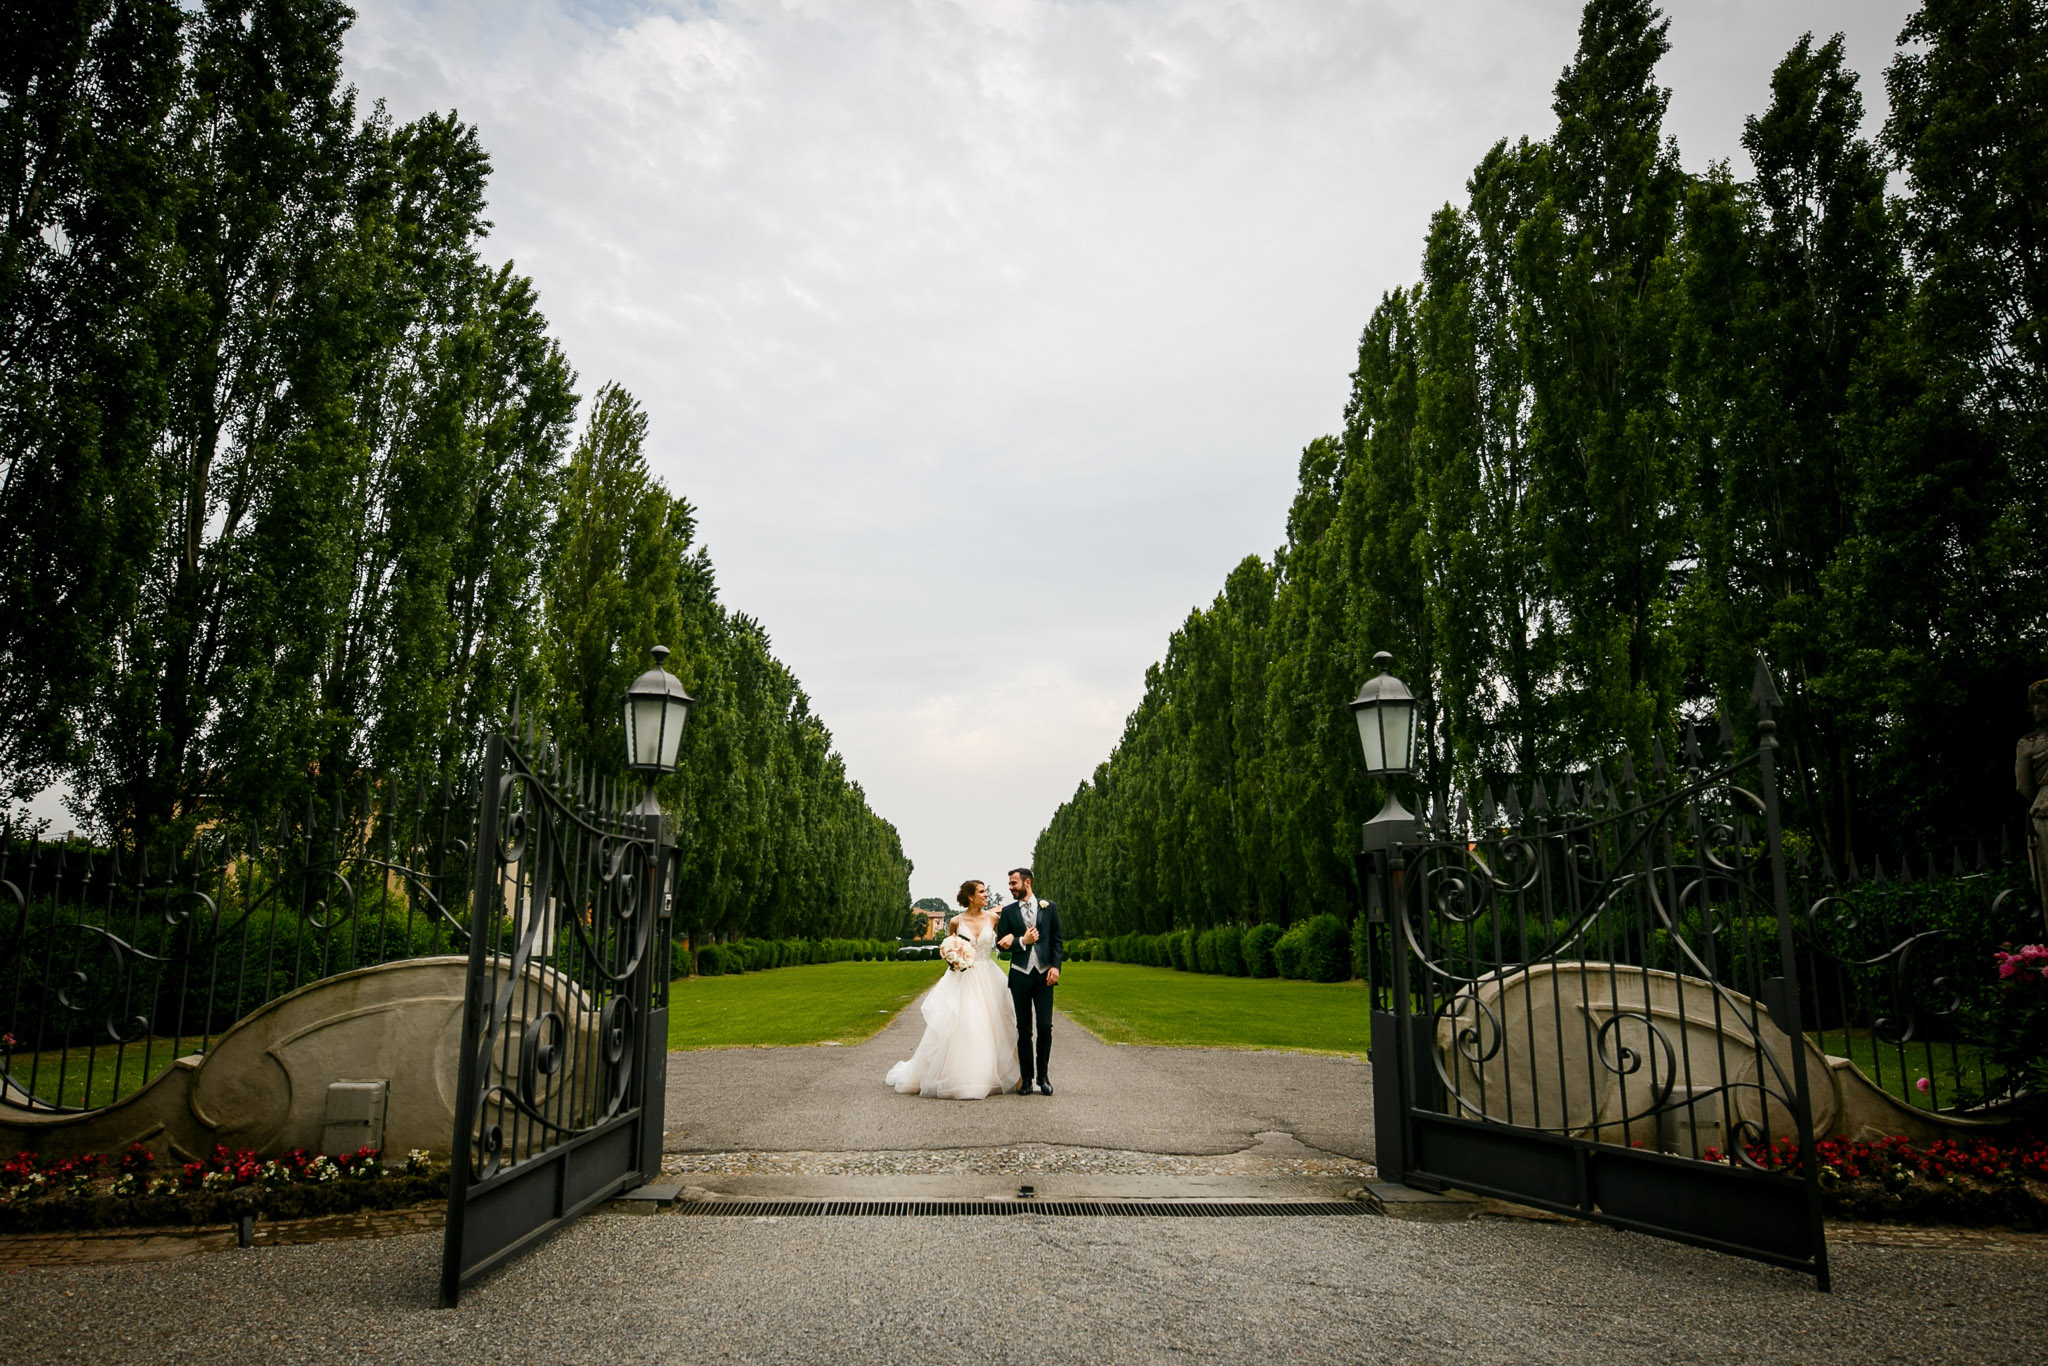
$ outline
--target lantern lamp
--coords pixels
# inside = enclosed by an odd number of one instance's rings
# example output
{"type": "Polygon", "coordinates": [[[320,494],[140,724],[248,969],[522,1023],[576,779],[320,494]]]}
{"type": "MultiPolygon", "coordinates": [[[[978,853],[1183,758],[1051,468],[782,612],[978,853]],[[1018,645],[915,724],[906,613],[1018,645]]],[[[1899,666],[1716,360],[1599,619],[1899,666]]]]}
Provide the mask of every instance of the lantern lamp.
{"type": "Polygon", "coordinates": [[[623,701],[628,767],[653,777],[675,772],[685,726],[694,701],[680,682],[662,666],[670,652],[666,646],[656,645],[651,650],[655,665],[636,678],[627,690],[623,701]]]}

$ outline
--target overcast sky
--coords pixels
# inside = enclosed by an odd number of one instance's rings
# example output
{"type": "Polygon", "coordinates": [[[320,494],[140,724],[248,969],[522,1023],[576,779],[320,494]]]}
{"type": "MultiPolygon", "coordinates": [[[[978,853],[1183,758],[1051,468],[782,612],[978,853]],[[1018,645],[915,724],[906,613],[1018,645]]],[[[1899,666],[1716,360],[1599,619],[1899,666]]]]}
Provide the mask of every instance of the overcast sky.
{"type": "MultiPolygon", "coordinates": [[[[365,101],[382,97],[400,119],[450,107],[479,126],[494,163],[491,252],[530,276],[588,394],[607,379],[624,383],[649,410],[652,465],[696,504],[728,605],[757,616],[806,687],[874,806],[901,830],[920,897],[1025,861],[1051,812],[1111,749],[1171,628],[1214,595],[1231,565],[1279,544],[1301,446],[1339,426],[1358,334],[1379,294],[1415,277],[1425,223],[1495,139],[1549,133],[1551,86],[1575,47],[1578,5],[1561,0],[1384,0],[1362,3],[1038,0],[661,3],[359,0],[348,65],[365,101]]],[[[1741,119],[1763,108],[1771,68],[1802,31],[1846,32],[1874,122],[1884,113],[1881,76],[1908,0],[1674,0],[1670,124],[1689,169],[1739,155],[1741,119]]]]}

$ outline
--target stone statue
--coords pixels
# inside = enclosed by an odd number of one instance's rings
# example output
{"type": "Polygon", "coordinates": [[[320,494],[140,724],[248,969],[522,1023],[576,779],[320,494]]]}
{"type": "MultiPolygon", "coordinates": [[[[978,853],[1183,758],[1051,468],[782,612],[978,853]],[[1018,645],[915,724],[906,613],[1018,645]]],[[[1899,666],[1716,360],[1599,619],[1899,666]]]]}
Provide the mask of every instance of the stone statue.
{"type": "Polygon", "coordinates": [[[2048,678],[2032,683],[2028,690],[2028,704],[2037,729],[2018,741],[2015,760],[2015,782],[2020,795],[2030,801],[2028,851],[2038,896],[2042,905],[2044,916],[2048,916],[2048,678]]]}

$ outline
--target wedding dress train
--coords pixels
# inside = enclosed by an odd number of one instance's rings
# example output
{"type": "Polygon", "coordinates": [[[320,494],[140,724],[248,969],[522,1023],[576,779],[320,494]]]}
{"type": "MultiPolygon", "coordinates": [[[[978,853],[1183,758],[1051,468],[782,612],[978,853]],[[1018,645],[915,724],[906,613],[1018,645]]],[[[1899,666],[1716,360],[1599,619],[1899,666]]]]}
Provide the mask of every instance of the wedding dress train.
{"type": "Polygon", "coordinates": [[[992,924],[973,938],[974,962],[964,970],[948,969],[924,998],[920,1009],[927,1026],[912,1056],[890,1068],[884,1081],[899,1092],[954,1099],[981,1099],[993,1092],[1013,1091],[1021,1078],[1016,1049],[1015,1009],[1002,966],[994,958],[995,936],[992,924]]]}

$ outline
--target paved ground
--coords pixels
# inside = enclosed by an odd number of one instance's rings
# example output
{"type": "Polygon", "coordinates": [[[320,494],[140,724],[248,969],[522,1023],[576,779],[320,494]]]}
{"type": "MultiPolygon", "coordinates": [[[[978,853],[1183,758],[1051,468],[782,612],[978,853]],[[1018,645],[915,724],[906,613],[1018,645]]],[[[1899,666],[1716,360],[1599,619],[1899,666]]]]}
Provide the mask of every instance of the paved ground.
{"type": "MultiPolygon", "coordinates": [[[[147,1235],[0,1248],[0,1362],[604,1362],[1061,1363],[1226,1361],[1667,1363],[1794,1360],[1806,1363],[2002,1363],[2036,1360],[2048,1335],[2048,1237],[1847,1227],[1830,1232],[1837,1292],[1824,1296],[1796,1274],[1587,1224],[1506,1217],[1496,1208],[1456,1223],[1384,1217],[811,1217],[594,1214],[443,1311],[433,1306],[441,1245],[432,1210],[398,1212],[380,1236],[321,1242],[348,1227],[259,1230],[259,1247],[234,1250],[219,1233],[180,1249],[147,1235]]],[[[1292,1055],[1105,1047],[1062,1019],[1055,1054],[1056,1097],[954,1103],[895,1096],[879,1077],[915,1043],[914,1014],[862,1046],[680,1054],[672,1068],[668,1166],[682,1180],[739,1194],[1002,1194],[1024,1175],[1045,1195],[1295,1194],[1360,1181],[1370,1149],[1369,1069],[1357,1062],[1292,1055]]]]}
{"type": "Polygon", "coordinates": [[[1926,1251],[1849,1242],[1836,1249],[1837,1293],[1823,1296],[1794,1274],[1603,1228],[1493,1219],[1422,1225],[1388,1219],[880,1218],[689,1218],[594,1215],[445,1312],[431,1306],[440,1242],[430,1235],[203,1253],[156,1265],[30,1268],[5,1275],[0,1361],[124,1363],[413,1362],[935,1362],[1061,1363],[1229,1361],[1681,1363],[1685,1362],[2008,1363],[2037,1360],[2048,1322],[2040,1290],[2048,1259],[2036,1246],[1926,1251]]]}
{"type": "Polygon", "coordinates": [[[1370,1070],[1362,1060],[1233,1050],[1143,1048],[1102,1044],[1063,1015],[1056,1018],[1051,1073],[1054,1097],[995,1096],[975,1103],[898,1095],[881,1081],[889,1066],[913,1052],[923,1023],[914,1007],[859,1046],[714,1050],[671,1055],[666,1148],[669,1153],[780,1150],[823,1152],[985,1147],[1037,1143],[1178,1154],[1234,1152],[1252,1145],[1260,1133],[1281,1131],[1318,1150],[1369,1161],[1372,1156],[1370,1070]]]}

